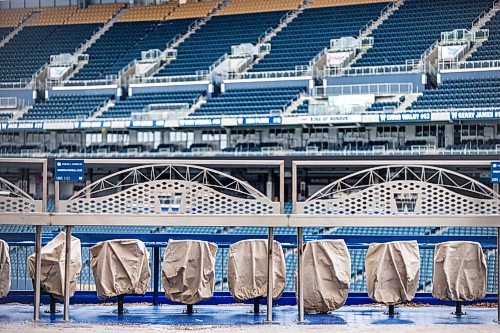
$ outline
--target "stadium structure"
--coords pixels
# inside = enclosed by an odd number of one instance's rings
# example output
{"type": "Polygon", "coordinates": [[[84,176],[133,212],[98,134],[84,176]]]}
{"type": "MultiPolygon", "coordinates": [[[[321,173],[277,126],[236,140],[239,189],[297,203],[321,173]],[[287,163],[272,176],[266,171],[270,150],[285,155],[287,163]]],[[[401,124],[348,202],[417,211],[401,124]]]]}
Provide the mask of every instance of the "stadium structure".
{"type": "Polygon", "coordinates": [[[173,330],[184,327],[277,325],[272,329],[340,329],[341,325],[367,325],[376,333],[378,325],[396,325],[402,333],[406,326],[440,325],[438,331],[451,331],[466,323],[485,333],[498,331],[500,212],[500,1],[488,0],[26,0],[0,0],[0,330],[34,332],[51,324],[61,330],[102,329],[102,325],[156,325],[173,330]]]}

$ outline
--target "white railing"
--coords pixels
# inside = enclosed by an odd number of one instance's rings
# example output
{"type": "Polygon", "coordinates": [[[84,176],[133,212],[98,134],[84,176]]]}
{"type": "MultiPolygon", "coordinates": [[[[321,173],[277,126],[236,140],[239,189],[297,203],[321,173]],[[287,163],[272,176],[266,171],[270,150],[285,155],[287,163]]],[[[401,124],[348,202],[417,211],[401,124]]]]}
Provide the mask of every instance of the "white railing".
{"type": "Polygon", "coordinates": [[[0,109],[16,109],[18,105],[18,101],[17,97],[0,97],[0,109]]]}
{"type": "Polygon", "coordinates": [[[129,83],[132,84],[162,83],[179,82],[201,81],[207,80],[209,75],[208,71],[200,71],[195,74],[191,75],[169,76],[148,77],[136,76],[130,78],[129,83]]]}
{"type": "Polygon", "coordinates": [[[14,89],[25,88],[31,81],[32,80],[28,80],[22,79],[16,82],[0,82],[0,89],[14,89]]]}
{"type": "Polygon", "coordinates": [[[439,71],[451,70],[464,69],[462,70],[479,69],[500,69],[500,60],[481,60],[477,61],[440,61],[438,65],[439,71]]]}
{"type": "Polygon", "coordinates": [[[315,65],[322,57],[324,57],[328,50],[328,47],[326,47],[318,53],[309,63],[310,68],[311,67],[315,65]]]}
{"type": "Polygon", "coordinates": [[[218,66],[224,61],[229,58],[229,57],[228,53],[225,53],[218,59],[209,67],[208,72],[210,73],[218,66]]]}
{"type": "MultiPolygon", "coordinates": [[[[119,79],[117,75],[109,75],[104,79],[82,80],[71,80],[63,82],[59,82],[55,81],[53,85],[52,83],[49,87],[62,85],[70,87],[75,86],[83,87],[90,86],[96,86],[103,85],[107,86],[111,85],[116,86],[118,85],[119,79]]],[[[52,81],[47,81],[50,82],[52,81]]]]}
{"type": "Polygon", "coordinates": [[[258,72],[252,72],[242,73],[238,75],[242,79],[249,79],[280,78],[295,77],[299,77],[308,76],[310,71],[309,66],[297,66],[295,70],[280,71],[258,72]]]}
{"type": "Polygon", "coordinates": [[[418,60],[407,60],[407,64],[398,65],[376,66],[353,67],[337,68],[325,68],[325,76],[335,77],[344,76],[376,75],[392,74],[403,73],[420,72],[421,71],[417,68],[418,60]]]}
{"type": "Polygon", "coordinates": [[[399,95],[403,94],[414,93],[414,87],[412,83],[376,83],[372,84],[364,84],[342,85],[336,85],[324,87],[319,86],[314,88],[313,96],[324,97],[335,95],[357,95],[364,94],[387,95],[399,95]]]}
{"type": "Polygon", "coordinates": [[[131,69],[136,65],[137,61],[137,59],[135,59],[130,62],[124,67],[122,68],[118,74],[118,77],[122,77],[123,76],[131,69]]]}
{"type": "Polygon", "coordinates": [[[420,63],[424,62],[427,58],[438,46],[440,41],[438,39],[425,50],[421,56],[420,63]]]}

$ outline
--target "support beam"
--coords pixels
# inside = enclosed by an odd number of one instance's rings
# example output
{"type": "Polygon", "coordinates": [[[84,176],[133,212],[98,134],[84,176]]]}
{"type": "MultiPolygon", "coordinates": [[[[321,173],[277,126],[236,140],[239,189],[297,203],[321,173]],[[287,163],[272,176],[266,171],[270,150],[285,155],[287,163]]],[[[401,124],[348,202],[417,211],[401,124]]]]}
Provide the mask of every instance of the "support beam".
{"type": "Polygon", "coordinates": [[[69,314],[70,292],[70,277],[71,255],[71,240],[72,226],[66,226],[66,231],[65,254],[65,268],[64,291],[64,308],[63,321],[69,321],[69,314]]]}
{"type": "Polygon", "coordinates": [[[497,273],[497,323],[499,323],[500,325],[500,227],[498,227],[497,230],[497,247],[496,256],[497,262],[496,266],[497,270],[496,275],[497,273]]]}
{"type": "Polygon", "coordinates": [[[273,318],[273,300],[274,288],[273,279],[274,275],[273,258],[273,247],[274,231],[273,227],[268,227],[268,265],[267,288],[267,317],[266,322],[272,322],[273,318]]]}
{"type": "Polygon", "coordinates": [[[153,305],[158,307],[159,303],[159,279],[161,267],[160,256],[160,248],[158,247],[154,247],[153,250],[153,305]]]}
{"type": "Polygon", "coordinates": [[[302,262],[303,254],[303,231],[302,227],[298,227],[297,230],[297,295],[298,317],[298,322],[301,323],[305,321],[304,309],[303,288],[303,260],[302,262]]]}
{"type": "Polygon", "coordinates": [[[41,224],[36,226],[35,245],[35,274],[34,297],[34,321],[40,321],[40,301],[41,285],[40,287],[41,281],[41,240],[42,228],[41,224]]]}

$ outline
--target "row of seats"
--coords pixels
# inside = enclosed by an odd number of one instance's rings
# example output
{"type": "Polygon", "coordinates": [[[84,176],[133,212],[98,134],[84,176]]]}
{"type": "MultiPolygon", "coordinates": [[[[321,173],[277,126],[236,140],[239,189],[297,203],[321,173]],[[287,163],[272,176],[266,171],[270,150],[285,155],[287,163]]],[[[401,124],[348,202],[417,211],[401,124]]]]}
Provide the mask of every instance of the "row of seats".
{"type": "Polygon", "coordinates": [[[303,4],[303,0],[282,0],[278,1],[258,0],[231,0],[228,4],[219,11],[217,15],[231,15],[238,14],[257,13],[264,12],[281,11],[296,10],[303,4]]]}
{"type": "Polygon", "coordinates": [[[161,21],[165,19],[174,9],[177,5],[179,3],[174,1],[170,1],[163,4],[158,5],[142,6],[133,6],[129,8],[125,14],[118,19],[118,22],[125,22],[148,21],[161,21]]]}
{"type": "Polygon", "coordinates": [[[440,37],[441,32],[450,31],[456,29],[468,29],[480,14],[492,6],[492,1],[488,0],[471,1],[467,0],[405,0],[403,5],[391,15],[392,16],[373,32],[374,44],[353,66],[376,66],[405,64],[407,60],[420,59],[421,55],[440,37]]]}
{"type": "MultiPolygon", "coordinates": [[[[382,2],[389,2],[386,0],[315,0],[307,6],[309,7],[307,8],[316,8],[329,7],[342,6],[351,5],[368,4],[382,2]]],[[[394,0],[395,3],[399,0],[394,0]]]]}
{"type": "Polygon", "coordinates": [[[282,112],[295,100],[299,97],[299,93],[305,89],[297,87],[284,87],[282,88],[275,88],[265,89],[261,88],[245,89],[239,89],[229,90],[216,97],[209,98],[206,103],[192,113],[191,116],[227,115],[269,114],[282,112]]]}
{"type": "Polygon", "coordinates": [[[438,85],[437,89],[424,90],[423,94],[407,109],[413,110],[430,109],[471,108],[496,108],[500,107],[500,77],[492,77],[488,78],[479,78],[461,79],[447,80],[438,85]]]}
{"type": "Polygon", "coordinates": [[[325,48],[330,46],[330,40],[343,37],[350,36],[356,37],[365,25],[379,16],[380,12],[388,3],[381,2],[378,3],[306,9],[271,40],[271,52],[263,57],[250,71],[255,72],[270,71],[293,70],[298,66],[302,65],[306,65],[318,54],[325,48]]]}
{"type": "Polygon", "coordinates": [[[121,101],[118,101],[115,106],[110,108],[99,117],[104,118],[129,118],[132,112],[141,112],[146,106],[154,104],[177,103],[185,103],[189,105],[189,107],[195,103],[204,93],[203,91],[180,91],[176,92],[168,92],[146,93],[135,94],[121,101]]]}
{"type": "Polygon", "coordinates": [[[185,4],[180,5],[169,15],[168,19],[192,19],[196,18],[205,17],[209,15],[218,6],[223,2],[222,0],[202,1],[198,2],[194,0],[190,0],[185,4]]]}
{"type": "Polygon", "coordinates": [[[70,119],[85,118],[90,116],[101,108],[108,100],[112,98],[112,95],[104,95],[101,94],[97,95],[57,95],[50,98],[43,102],[37,103],[23,115],[22,120],[55,119],[70,119]]]}
{"type": "Polygon", "coordinates": [[[68,6],[66,7],[55,7],[43,8],[37,16],[30,22],[30,26],[60,25],[62,25],[66,23],[70,17],[74,15],[77,11],[77,6],[68,6]]]}
{"type": "Polygon", "coordinates": [[[101,5],[90,4],[87,8],[78,10],[70,17],[68,19],[64,24],[96,24],[94,23],[102,24],[107,22],[119,12],[124,6],[123,4],[99,4],[101,5]]]}
{"type": "Polygon", "coordinates": [[[33,13],[33,9],[0,9],[0,28],[14,28],[20,25],[27,17],[33,13]]]}

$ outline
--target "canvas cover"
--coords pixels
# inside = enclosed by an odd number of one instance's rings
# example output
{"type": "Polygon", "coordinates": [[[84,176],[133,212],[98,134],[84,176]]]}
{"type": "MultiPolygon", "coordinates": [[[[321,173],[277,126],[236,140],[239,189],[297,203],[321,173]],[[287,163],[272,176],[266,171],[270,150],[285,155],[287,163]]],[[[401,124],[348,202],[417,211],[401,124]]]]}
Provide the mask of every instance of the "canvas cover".
{"type": "Polygon", "coordinates": [[[434,256],[433,289],[433,296],[441,300],[464,301],[470,301],[482,299],[485,297],[487,289],[487,264],[480,244],[476,242],[451,241],[442,243],[436,245],[434,256]]]}
{"type": "Polygon", "coordinates": [[[166,297],[173,301],[189,305],[195,304],[201,301],[208,299],[213,296],[215,280],[215,257],[218,248],[216,244],[204,241],[186,240],[169,240],[164,257],[162,268],[162,280],[165,291],[166,297]]]}
{"type": "MultiPolygon", "coordinates": [[[[64,298],[65,265],[66,237],[65,232],[61,232],[41,249],[41,289],[59,299],[64,298]]],[[[72,235],[71,240],[70,282],[70,297],[75,294],[77,278],[80,274],[82,266],[81,247],[80,240],[72,235]]],[[[31,278],[35,280],[35,253],[28,258],[28,265],[31,278]]]]}
{"type": "Polygon", "coordinates": [[[418,245],[416,241],[399,241],[401,242],[375,243],[370,244],[365,261],[365,265],[368,295],[373,301],[392,305],[411,300],[415,295],[418,284],[420,265],[420,258],[418,245]]]}
{"type": "MultiPolygon", "coordinates": [[[[250,240],[243,240],[231,245],[229,249],[228,266],[228,280],[229,290],[232,296],[237,300],[242,301],[259,297],[267,297],[267,283],[268,263],[267,259],[268,243],[266,239],[252,239],[250,240]]],[[[273,268],[274,272],[273,279],[273,299],[279,298],[283,292],[286,284],[286,270],[285,259],[282,247],[279,242],[273,241],[273,268]]]]}
{"type": "Polygon", "coordinates": [[[303,254],[303,277],[304,285],[303,289],[304,301],[304,309],[306,313],[322,313],[338,309],[345,304],[348,294],[351,277],[351,272],[350,255],[347,246],[343,240],[319,240],[306,243],[303,254]]]}
{"type": "Polygon", "coordinates": [[[11,280],[10,279],[10,263],[9,248],[8,244],[4,241],[0,239],[0,298],[5,297],[9,293],[10,289],[11,280]]]}
{"type": "Polygon", "coordinates": [[[90,249],[92,258],[92,269],[97,291],[97,295],[99,299],[105,299],[121,295],[142,295],[146,293],[151,275],[149,265],[149,254],[145,245],[142,241],[134,239],[120,239],[101,242],[94,246],[90,249]]]}

